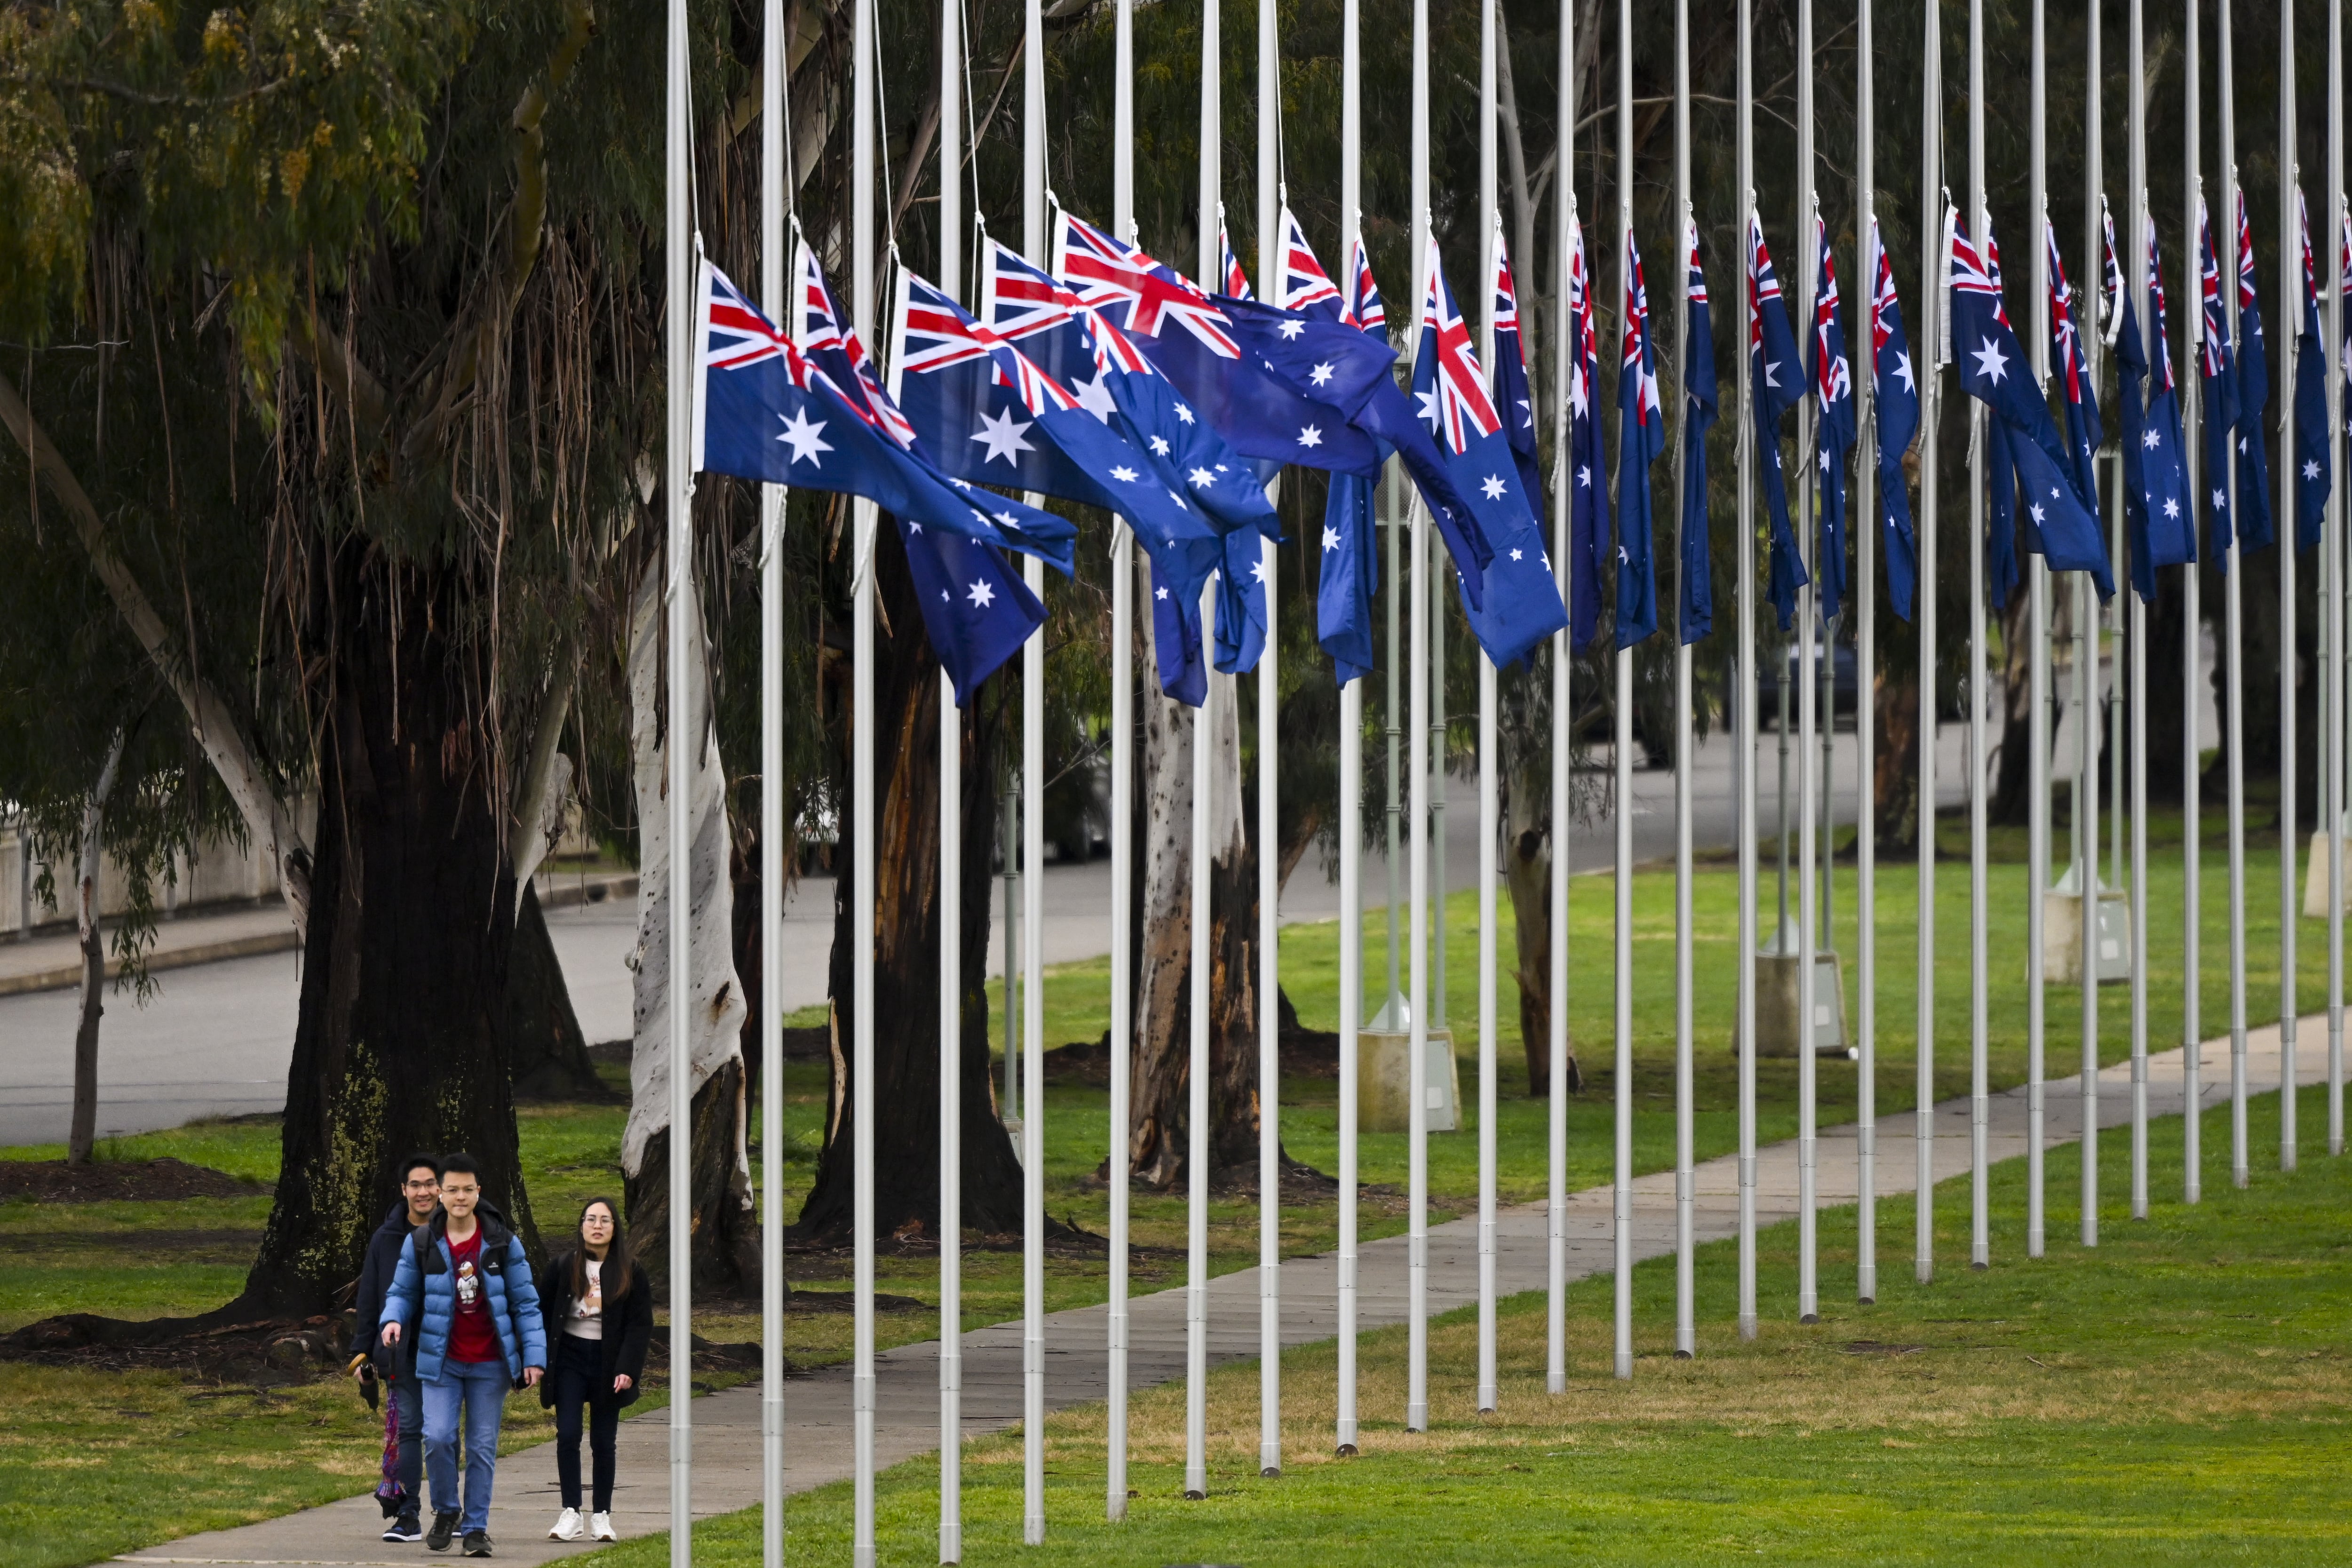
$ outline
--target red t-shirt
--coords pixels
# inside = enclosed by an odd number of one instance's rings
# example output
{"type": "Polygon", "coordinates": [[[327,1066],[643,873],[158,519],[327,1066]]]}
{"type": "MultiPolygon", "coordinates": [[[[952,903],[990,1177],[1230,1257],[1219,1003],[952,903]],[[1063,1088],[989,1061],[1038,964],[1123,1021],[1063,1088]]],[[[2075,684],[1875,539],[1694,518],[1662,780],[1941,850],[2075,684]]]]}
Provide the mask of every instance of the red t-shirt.
{"type": "Polygon", "coordinates": [[[481,1363],[504,1360],[488,1300],[487,1282],[480,1270],[482,1234],[478,1225],[473,1236],[463,1242],[450,1241],[455,1292],[455,1310],[446,1354],[449,1360],[466,1363],[481,1363]]]}

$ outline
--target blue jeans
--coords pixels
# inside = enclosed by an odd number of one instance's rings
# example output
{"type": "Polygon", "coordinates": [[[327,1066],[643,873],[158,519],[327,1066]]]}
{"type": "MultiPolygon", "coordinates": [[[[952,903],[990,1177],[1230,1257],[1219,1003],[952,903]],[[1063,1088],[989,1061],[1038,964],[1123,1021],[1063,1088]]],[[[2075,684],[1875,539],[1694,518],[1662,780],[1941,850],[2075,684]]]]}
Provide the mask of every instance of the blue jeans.
{"type": "Polygon", "coordinates": [[[487,1529],[504,1403],[511,1384],[506,1363],[502,1359],[480,1363],[445,1360],[439,1378],[423,1384],[424,1445],[426,1468],[436,1511],[449,1512],[458,1498],[457,1462],[461,1411],[465,1440],[465,1480],[460,1533],[487,1529]]]}

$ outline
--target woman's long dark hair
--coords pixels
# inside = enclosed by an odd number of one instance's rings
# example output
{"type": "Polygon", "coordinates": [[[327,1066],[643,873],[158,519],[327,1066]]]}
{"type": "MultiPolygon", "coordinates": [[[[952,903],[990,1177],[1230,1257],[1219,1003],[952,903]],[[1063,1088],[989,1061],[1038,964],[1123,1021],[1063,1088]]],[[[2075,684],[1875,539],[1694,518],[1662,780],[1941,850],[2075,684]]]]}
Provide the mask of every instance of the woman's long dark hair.
{"type": "MultiPolygon", "coordinates": [[[[609,1198],[600,1196],[589,1198],[580,1213],[583,1222],[589,1208],[602,1205],[613,1218],[613,1234],[598,1276],[607,1303],[622,1300],[629,1290],[635,1269],[634,1259],[622,1222],[618,1205],[609,1198]]],[[[585,1266],[589,1258],[576,1221],[574,1235],[575,1245],[571,1264],[571,1293],[574,1301],[584,1298],[587,1289],[585,1266]]]]}

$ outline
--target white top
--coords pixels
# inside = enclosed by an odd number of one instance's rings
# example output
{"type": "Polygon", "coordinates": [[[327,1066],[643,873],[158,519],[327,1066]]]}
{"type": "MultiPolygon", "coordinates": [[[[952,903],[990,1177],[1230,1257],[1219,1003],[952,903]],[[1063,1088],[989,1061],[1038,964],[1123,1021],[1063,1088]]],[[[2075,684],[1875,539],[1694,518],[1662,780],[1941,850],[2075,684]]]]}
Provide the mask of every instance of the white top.
{"type": "Polygon", "coordinates": [[[569,1319],[562,1329],[566,1334],[590,1341],[601,1341],[603,1335],[602,1314],[604,1300],[600,1279],[601,1261],[592,1258],[584,1261],[585,1292],[572,1300],[569,1319]]]}

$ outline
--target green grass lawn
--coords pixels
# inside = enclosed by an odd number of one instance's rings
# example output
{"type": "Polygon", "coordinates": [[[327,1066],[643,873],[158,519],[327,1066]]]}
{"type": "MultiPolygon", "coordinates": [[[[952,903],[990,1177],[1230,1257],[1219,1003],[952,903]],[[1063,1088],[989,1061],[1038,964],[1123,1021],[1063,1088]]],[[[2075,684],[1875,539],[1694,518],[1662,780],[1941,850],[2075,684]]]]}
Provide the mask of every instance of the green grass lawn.
{"type": "MultiPolygon", "coordinates": [[[[1402,1432],[1404,1336],[1391,1329],[1362,1341],[1362,1456],[1330,1456],[1334,1366],[1328,1344],[1286,1357],[1286,1475],[1257,1477],[1257,1370],[1238,1363],[1210,1379],[1211,1499],[1182,1501],[1182,1389],[1165,1385],[1134,1400],[1129,1521],[1103,1523],[1104,1419],[1098,1405],[1052,1416],[1047,1428],[1049,1546],[1062,1560],[1104,1565],[1577,1563],[1681,1564],[1770,1560],[1811,1563],[2323,1564],[2352,1561],[2345,1474],[2352,1459],[2352,1369],[2341,1329],[2352,1303],[2352,1251],[2342,1220],[2352,1199],[2352,1163],[2316,1156],[2294,1175],[2262,1174],[2247,1193],[2212,1184],[2201,1207],[2158,1203],[2143,1224],[2111,1204],[2096,1251],[2055,1236],[2043,1261],[2022,1258],[2023,1162],[1995,1167],[1993,1268],[1949,1270],[1924,1288],[1894,1270],[1876,1306],[1852,1304],[1851,1210],[1825,1216],[1823,1321],[1794,1323],[1794,1225],[1759,1238],[1764,1327],[1747,1345],[1733,1331],[1737,1247],[1717,1243],[1698,1255],[1699,1357],[1671,1360],[1672,1259],[1637,1268],[1638,1367],[1627,1384],[1608,1377],[1611,1280],[1587,1279],[1571,1291],[1571,1384],[1563,1397],[1544,1393],[1542,1298],[1514,1298],[1501,1314],[1502,1408],[1491,1417],[1474,1413],[1475,1316],[1459,1311],[1433,1326],[1432,1429],[1402,1432]]],[[[1011,1431],[968,1446],[964,1474],[967,1563],[1018,1559],[1022,1443],[1011,1431]]],[[[878,1493],[882,1563],[934,1562],[937,1464],[922,1459],[887,1471],[878,1493]]],[[[789,1504],[787,1552],[797,1564],[848,1563],[850,1489],[835,1484],[789,1504]]],[[[754,1510],[698,1528],[695,1559],[706,1568],[752,1568],[760,1554],[754,1510]]],[[[2156,1123],[2154,1191],[2177,1193],[2181,1123],[2156,1123]]],[[[658,1568],[669,1548],[657,1535],[601,1553],[596,1568],[658,1568]]],[[[1942,1201],[1944,1257],[1965,1246],[1966,1204],[1953,1192],[1942,1201]]],[[[2112,1139],[2102,1152],[2105,1192],[2124,1193],[2126,1152],[2112,1139]]],[[[2074,1151],[2051,1154],[2053,1186],[2073,1191],[2074,1151]]],[[[2256,1170],[2275,1171],[2275,1144],[2257,1137],[2256,1170]]],[[[2306,1091],[2305,1119],[2322,1115],[2322,1095],[2306,1091]]],[[[2275,1127],[2275,1105],[2263,1103],[2253,1126],[2275,1127]]]]}

